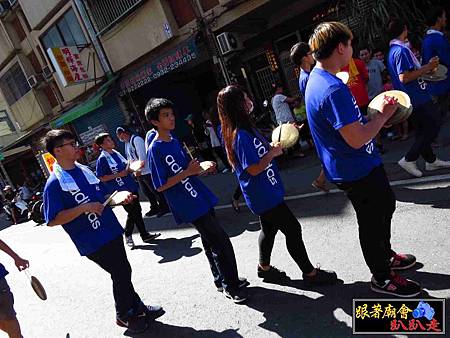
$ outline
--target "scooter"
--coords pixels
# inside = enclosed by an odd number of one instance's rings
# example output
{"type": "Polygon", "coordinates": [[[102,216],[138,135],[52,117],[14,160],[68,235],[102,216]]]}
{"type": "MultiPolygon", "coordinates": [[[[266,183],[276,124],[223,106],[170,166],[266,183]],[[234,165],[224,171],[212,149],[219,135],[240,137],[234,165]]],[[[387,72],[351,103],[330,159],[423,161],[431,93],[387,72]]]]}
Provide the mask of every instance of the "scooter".
{"type": "Polygon", "coordinates": [[[44,212],[43,208],[42,192],[38,192],[32,195],[31,201],[28,204],[28,218],[32,220],[39,225],[45,223],[44,212]]]}
{"type": "Polygon", "coordinates": [[[20,194],[17,194],[12,201],[5,204],[3,208],[8,216],[6,217],[12,222],[13,222],[12,211],[13,213],[12,208],[14,208],[16,217],[17,223],[20,223],[28,220],[28,206],[26,202],[21,199],[20,194]]]}

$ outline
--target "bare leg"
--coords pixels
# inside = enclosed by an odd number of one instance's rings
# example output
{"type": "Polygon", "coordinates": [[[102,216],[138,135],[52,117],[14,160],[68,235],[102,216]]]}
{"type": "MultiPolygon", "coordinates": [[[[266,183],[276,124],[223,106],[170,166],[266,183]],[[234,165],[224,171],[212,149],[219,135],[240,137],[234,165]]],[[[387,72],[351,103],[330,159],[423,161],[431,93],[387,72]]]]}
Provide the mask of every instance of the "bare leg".
{"type": "Polygon", "coordinates": [[[315,188],[325,192],[329,192],[329,190],[326,186],[326,178],[323,169],[321,169],[319,176],[312,182],[312,186],[315,188]]]}

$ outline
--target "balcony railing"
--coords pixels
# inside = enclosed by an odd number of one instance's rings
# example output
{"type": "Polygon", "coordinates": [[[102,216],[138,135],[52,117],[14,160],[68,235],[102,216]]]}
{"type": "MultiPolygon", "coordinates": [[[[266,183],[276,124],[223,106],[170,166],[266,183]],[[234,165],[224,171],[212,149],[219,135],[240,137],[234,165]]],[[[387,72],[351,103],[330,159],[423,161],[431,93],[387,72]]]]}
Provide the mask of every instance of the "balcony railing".
{"type": "Polygon", "coordinates": [[[85,5],[94,26],[98,35],[100,35],[112,28],[115,24],[126,16],[145,0],[84,0],[85,5]]]}

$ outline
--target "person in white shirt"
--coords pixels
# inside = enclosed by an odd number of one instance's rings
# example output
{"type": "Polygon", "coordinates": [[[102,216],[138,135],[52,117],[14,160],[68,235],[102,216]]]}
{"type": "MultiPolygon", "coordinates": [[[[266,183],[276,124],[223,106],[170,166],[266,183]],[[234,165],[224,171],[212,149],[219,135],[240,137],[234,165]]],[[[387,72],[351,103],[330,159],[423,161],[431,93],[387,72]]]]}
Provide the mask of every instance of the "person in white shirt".
{"type": "Polygon", "coordinates": [[[283,86],[280,84],[273,84],[274,91],[274,95],[271,101],[274,112],[275,112],[276,120],[278,124],[287,123],[295,123],[295,119],[290,107],[289,104],[293,103],[297,100],[294,98],[288,97],[283,94],[283,86]]]}
{"type": "Polygon", "coordinates": [[[125,152],[127,160],[131,162],[137,161],[141,161],[141,170],[136,172],[135,175],[141,189],[151,204],[151,208],[145,215],[148,217],[155,215],[160,217],[169,212],[169,209],[166,201],[162,193],[158,193],[153,187],[146,152],[145,142],[143,138],[134,134],[125,126],[121,126],[116,129],[116,134],[120,141],[125,142],[125,152]]]}

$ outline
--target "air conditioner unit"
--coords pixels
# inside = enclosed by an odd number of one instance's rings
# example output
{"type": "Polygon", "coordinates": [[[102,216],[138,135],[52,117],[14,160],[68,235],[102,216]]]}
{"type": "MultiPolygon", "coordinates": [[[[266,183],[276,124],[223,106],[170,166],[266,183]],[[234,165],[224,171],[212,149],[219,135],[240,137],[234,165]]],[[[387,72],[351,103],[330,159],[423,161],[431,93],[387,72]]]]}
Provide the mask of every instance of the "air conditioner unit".
{"type": "Polygon", "coordinates": [[[6,15],[9,10],[10,10],[11,6],[9,2],[10,1],[0,1],[0,16],[6,15]]]}
{"type": "Polygon", "coordinates": [[[51,67],[47,65],[42,68],[42,73],[43,77],[47,80],[52,78],[53,71],[51,67]]]}
{"type": "Polygon", "coordinates": [[[225,32],[220,34],[217,36],[217,40],[222,55],[225,55],[238,50],[242,49],[243,47],[242,41],[239,38],[235,33],[227,32],[225,32]]]}
{"type": "Polygon", "coordinates": [[[31,88],[35,88],[39,86],[44,82],[44,78],[43,74],[39,74],[35,75],[32,75],[27,78],[28,83],[31,88]]]}

